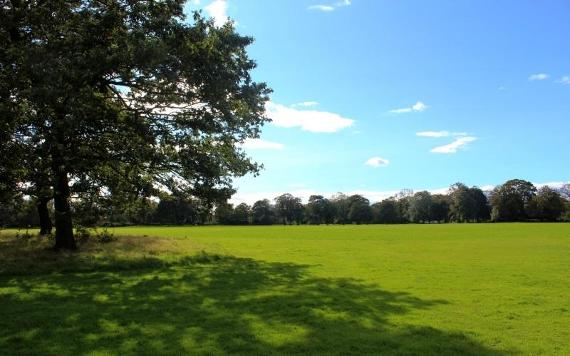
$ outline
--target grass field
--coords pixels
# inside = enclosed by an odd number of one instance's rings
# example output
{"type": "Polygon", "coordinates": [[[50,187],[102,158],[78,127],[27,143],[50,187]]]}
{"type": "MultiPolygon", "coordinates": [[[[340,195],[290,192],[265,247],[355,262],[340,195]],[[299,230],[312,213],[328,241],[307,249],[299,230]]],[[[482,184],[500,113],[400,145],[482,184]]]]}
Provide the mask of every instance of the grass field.
{"type": "Polygon", "coordinates": [[[9,231],[0,234],[0,354],[222,354],[226,353],[257,354],[441,354],[495,355],[502,354],[570,354],[570,224],[451,224],[447,225],[357,226],[178,227],[133,227],[116,229],[117,241],[107,244],[85,243],[78,253],[58,255],[46,249],[47,241],[15,239],[9,231]]]}

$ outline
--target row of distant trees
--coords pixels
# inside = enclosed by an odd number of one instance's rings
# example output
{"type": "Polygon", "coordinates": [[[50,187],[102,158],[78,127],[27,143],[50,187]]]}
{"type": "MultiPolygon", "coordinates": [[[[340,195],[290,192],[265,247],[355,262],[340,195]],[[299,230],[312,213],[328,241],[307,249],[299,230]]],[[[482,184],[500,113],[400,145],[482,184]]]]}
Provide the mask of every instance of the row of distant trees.
{"type": "MultiPolygon", "coordinates": [[[[403,192],[374,204],[361,195],[347,195],[339,193],[329,198],[313,194],[305,205],[301,199],[290,194],[283,194],[272,200],[266,199],[260,200],[251,205],[243,203],[236,206],[228,203],[209,204],[197,199],[190,199],[174,194],[162,195],[159,200],[143,199],[126,203],[111,199],[103,200],[92,200],[87,197],[74,199],[72,205],[74,217],[80,225],[89,226],[103,225],[158,224],[179,225],[216,224],[233,225],[310,224],[385,224],[507,221],[551,221],[570,220],[570,184],[556,190],[547,186],[538,189],[528,181],[516,179],[510,180],[486,193],[477,187],[469,187],[461,183],[452,184],[447,194],[432,194],[425,190],[414,194],[403,192]]],[[[35,200],[21,198],[10,205],[0,205],[0,225],[16,227],[38,226],[39,222],[35,200]]]]}
{"type": "Polygon", "coordinates": [[[262,225],[273,224],[366,224],[370,223],[387,224],[504,221],[558,221],[566,218],[565,213],[570,210],[569,194],[570,186],[566,186],[558,191],[547,186],[537,189],[532,183],[522,180],[517,179],[508,181],[489,192],[485,192],[477,187],[469,187],[461,183],[456,183],[449,188],[448,194],[432,194],[427,191],[421,191],[414,194],[399,194],[372,205],[365,197],[357,194],[348,196],[340,193],[329,198],[318,195],[312,195],[307,204],[302,204],[301,199],[286,193],[275,198],[273,203],[267,199],[257,201],[251,206],[243,203],[234,207],[230,204],[219,205],[214,214],[215,221],[221,224],[258,224],[262,225]]]}

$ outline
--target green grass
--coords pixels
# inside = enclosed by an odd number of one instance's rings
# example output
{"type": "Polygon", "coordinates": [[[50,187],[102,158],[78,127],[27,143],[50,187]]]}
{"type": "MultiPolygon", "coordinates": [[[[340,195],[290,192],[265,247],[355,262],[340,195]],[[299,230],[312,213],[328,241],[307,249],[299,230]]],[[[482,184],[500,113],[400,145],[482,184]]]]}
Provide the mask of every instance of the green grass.
{"type": "Polygon", "coordinates": [[[483,355],[508,354],[570,354],[570,224],[459,224],[453,225],[357,226],[185,227],[133,227],[116,229],[118,240],[108,244],[86,243],[79,253],[58,255],[46,249],[47,241],[17,239],[5,230],[0,236],[0,354],[226,354],[410,354],[425,355],[460,354],[483,355]]]}

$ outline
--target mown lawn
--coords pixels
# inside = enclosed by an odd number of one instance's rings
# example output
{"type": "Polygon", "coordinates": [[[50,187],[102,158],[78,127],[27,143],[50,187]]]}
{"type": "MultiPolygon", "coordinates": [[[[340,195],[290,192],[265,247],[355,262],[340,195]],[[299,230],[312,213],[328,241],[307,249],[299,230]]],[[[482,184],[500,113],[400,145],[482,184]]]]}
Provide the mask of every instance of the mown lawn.
{"type": "Polygon", "coordinates": [[[454,225],[210,227],[133,227],[116,229],[117,241],[106,244],[84,243],[78,253],[56,254],[46,249],[48,241],[16,239],[11,231],[0,232],[0,354],[223,354],[227,353],[254,354],[460,354],[483,355],[506,354],[570,354],[570,224],[460,224],[454,225]]]}

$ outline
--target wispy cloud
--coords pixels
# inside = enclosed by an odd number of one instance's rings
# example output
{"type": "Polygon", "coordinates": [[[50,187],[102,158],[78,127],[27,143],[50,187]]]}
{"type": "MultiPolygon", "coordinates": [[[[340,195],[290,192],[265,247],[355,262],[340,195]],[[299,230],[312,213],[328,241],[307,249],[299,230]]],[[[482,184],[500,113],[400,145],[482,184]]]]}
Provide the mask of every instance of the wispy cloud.
{"type": "Polygon", "coordinates": [[[456,153],[459,149],[463,148],[470,143],[476,140],[478,138],[471,136],[464,136],[456,139],[449,144],[432,148],[430,152],[434,153],[438,153],[447,154],[456,153]]]}
{"type": "Polygon", "coordinates": [[[548,79],[550,77],[549,74],[543,73],[539,73],[537,74],[533,74],[528,77],[528,80],[531,81],[540,81],[548,79]]]}
{"type": "Polygon", "coordinates": [[[292,107],[308,107],[317,106],[319,103],[315,101],[306,101],[298,103],[292,105],[292,107]]]}
{"type": "Polygon", "coordinates": [[[567,85],[570,85],[570,76],[564,76],[562,77],[555,82],[563,84],[567,85]]]}
{"type": "Polygon", "coordinates": [[[312,5],[308,7],[308,10],[315,10],[325,12],[330,12],[335,10],[336,9],[332,6],[328,5],[312,5]]]}
{"type": "Polygon", "coordinates": [[[390,160],[379,157],[375,156],[377,157],[372,157],[367,160],[364,164],[369,166],[377,168],[378,167],[385,167],[389,165],[389,161],[390,160]]]}
{"type": "Polygon", "coordinates": [[[227,0],[215,0],[208,5],[204,7],[204,9],[208,15],[214,19],[214,24],[219,27],[223,26],[228,20],[227,11],[228,3],[227,5],[227,0]]]}
{"type": "Polygon", "coordinates": [[[286,128],[299,127],[304,131],[324,133],[329,133],[336,132],[349,127],[353,125],[355,121],[344,117],[338,114],[324,111],[312,110],[302,110],[278,104],[269,101],[266,105],[266,113],[271,120],[273,125],[286,128]]]}
{"type": "Polygon", "coordinates": [[[241,144],[240,145],[241,147],[246,149],[257,150],[282,150],[284,147],[284,145],[280,143],[265,140],[261,139],[247,139],[241,144]]]}
{"type": "Polygon", "coordinates": [[[351,5],[351,0],[343,0],[333,4],[326,4],[328,5],[322,4],[318,4],[309,6],[307,9],[310,10],[325,12],[331,12],[338,8],[347,6],[351,5]]]}
{"type": "Polygon", "coordinates": [[[400,114],[404,113],[417,112],[421,112],[427,109],[428,107],[427,105],[420,101],[418,101],[413,105],[409,107],[390,110],[390,113],[400,114]]]}
{"type": "Polygon", "coordinates": [[[455,136],[465,136],[468,134],[464,132],[459,132],[439,131],[421,131],[423,132],[418,132],[417,131],[416,136],[424,137],[437,138],[455,136]]]}

